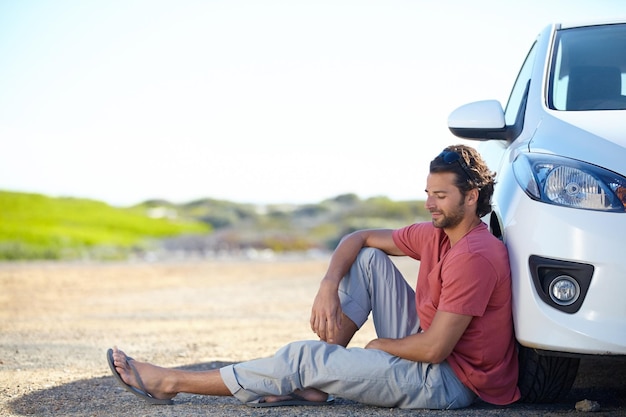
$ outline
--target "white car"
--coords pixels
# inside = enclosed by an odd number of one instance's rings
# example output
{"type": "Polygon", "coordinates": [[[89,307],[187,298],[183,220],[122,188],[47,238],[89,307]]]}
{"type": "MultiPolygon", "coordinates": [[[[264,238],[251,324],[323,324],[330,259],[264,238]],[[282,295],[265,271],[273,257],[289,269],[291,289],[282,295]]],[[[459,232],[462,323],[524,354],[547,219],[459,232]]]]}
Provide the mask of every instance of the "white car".
{"type": "Polygon", "coordinates": [[[512,271],[513,313],[520,358],[520,386],[524,400],[531,402],[549,402],[559,399],[569,391],[576,375],[581,355],[626,355],[626,19],[618,21],[571,25],[561,24],[550,25],[539,34],[522,66],[504,111],[499,101],[489,100],[467,104],[451,112],[448,121],[449,130],[458,137],[482,141],[478,147],[491,169],[497,172],[492,212],[484,219],[508,247],[512,271]]]}

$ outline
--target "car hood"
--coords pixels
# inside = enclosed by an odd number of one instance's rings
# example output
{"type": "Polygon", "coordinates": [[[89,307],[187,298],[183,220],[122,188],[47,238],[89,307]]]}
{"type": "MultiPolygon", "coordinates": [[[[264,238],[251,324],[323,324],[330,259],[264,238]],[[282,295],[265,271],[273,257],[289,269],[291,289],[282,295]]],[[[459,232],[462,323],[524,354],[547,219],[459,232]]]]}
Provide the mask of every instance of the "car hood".
{"type": "Polygon", "coordinates": [[[625,175],[626,166],[624,162],[626,158],[626,111],[612,111],[552,112],[545,114],[538,124],[529,145],[529,152],[550,153],[588,162],[625,175]]]}

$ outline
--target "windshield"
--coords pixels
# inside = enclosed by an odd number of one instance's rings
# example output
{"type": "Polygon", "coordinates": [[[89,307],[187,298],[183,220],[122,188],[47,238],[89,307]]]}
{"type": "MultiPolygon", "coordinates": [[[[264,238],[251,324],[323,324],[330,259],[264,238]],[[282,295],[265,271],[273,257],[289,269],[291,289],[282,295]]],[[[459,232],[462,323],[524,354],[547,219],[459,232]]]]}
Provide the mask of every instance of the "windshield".
{"type": "Polygon", "coordinates": [[[601,110],[615,110],[626,109],[626,24],[616,24],[614,25],[593,26],[560,30],[555,39],[555,46],[549,85],[549,104],[552,109],[572,111],[601,110]]]}

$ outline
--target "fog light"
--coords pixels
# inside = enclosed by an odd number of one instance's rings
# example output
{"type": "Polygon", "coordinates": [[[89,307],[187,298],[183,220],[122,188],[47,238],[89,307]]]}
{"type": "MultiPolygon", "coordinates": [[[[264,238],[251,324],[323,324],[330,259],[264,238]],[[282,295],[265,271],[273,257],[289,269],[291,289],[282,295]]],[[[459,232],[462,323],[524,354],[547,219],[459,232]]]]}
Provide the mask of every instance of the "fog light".
{"type": "Polygon", "coordinates": [[[556,303],[563,306],[571,305],[577,300],[580,295],[580,288],[578,282],[572,277],[565,275],[559,275],[550,282],[549,289],[549,294],[552,300],[556,303]]]}

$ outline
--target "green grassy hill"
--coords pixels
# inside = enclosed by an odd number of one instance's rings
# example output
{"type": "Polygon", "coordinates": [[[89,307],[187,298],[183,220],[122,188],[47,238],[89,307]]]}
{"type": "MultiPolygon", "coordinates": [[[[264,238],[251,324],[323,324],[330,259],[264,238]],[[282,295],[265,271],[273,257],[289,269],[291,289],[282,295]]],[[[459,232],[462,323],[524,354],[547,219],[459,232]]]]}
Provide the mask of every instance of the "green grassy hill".
{"type": "Polygon", "coordinates": [[[133,253],[139,255],[158,252],[195,254],[201,256],[226,250],[233,254],[251,249],[278,252],[304,252],[312,250],[331,251],[342,236],[354,230],[366,228],[394,228],[430,218],[422,200],[396,202],[384,197],[374,197],[363,200],[353,194],[345,194],[313,204],[286,204],[259,206],[206,198],[182,204],[176,204],[163,200],[149,200],[130,208],[116,208],[100,201],[72,198],[53,198],[37,194],[0,191],[0,260],[57,259],[122,259],[133,253]]]}
{"type": "Polygon", "coordinates": [[[142,248],[152,239],[187,234],[207,233],[211,231],[210,225],[194,220],[179,220],[168,218],[150,218],[143,207],[127,208],[116,208],[101,202],[86,199],[66,198],[53,198],[35,194],[0,191],[0,260],[31,259],[64,259],[79,258],[88,254],[92,257],[101,258],[110,258],[123,257],[134,248],[142,248]]]}

